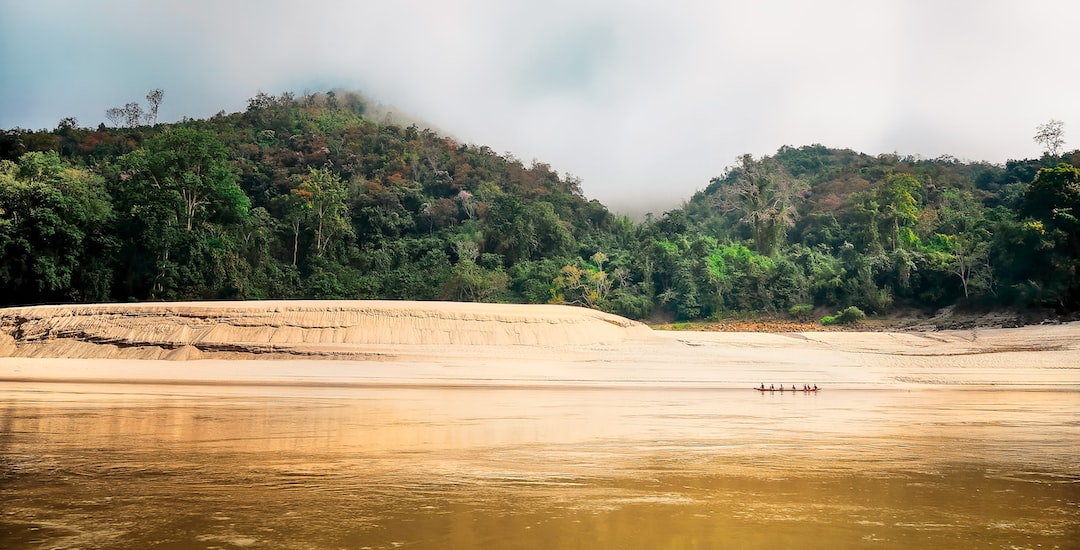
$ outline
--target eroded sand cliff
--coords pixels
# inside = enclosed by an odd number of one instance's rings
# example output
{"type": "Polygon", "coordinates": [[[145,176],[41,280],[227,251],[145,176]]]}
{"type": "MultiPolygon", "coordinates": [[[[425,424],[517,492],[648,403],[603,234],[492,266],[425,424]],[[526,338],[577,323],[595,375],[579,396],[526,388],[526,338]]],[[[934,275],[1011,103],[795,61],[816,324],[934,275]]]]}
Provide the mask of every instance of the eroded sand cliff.
{"type": "Polygon", "coordinates": [[[583,308],[553,305],[517,305],[429,302],[362,301],[255,301],[247,302],[212,302],[60,305],[0,309],[0,357],[164,359],[315,357],[358,359],[378,357],[380,345],[404,345],[549,346],[607,344],[648,336],[651,331],[645,325],[617,316],[583,308]]]}
{"type": "Polygon", "coordinates": [[[637,322],[587,309],[563,306],[371,301],[243,302],[73,305],[0,309],[0,382],[86,382],[340,385],[421,385],[482,387],[562,386],[609,387],[747,388],[765,384],[817,383],[833,389],[918,387],[1045,388],[1074,391],[1080,387],[1080,324],[923,333],[848,332],[806,333],[729,333],[654,331],[637,322]]]}

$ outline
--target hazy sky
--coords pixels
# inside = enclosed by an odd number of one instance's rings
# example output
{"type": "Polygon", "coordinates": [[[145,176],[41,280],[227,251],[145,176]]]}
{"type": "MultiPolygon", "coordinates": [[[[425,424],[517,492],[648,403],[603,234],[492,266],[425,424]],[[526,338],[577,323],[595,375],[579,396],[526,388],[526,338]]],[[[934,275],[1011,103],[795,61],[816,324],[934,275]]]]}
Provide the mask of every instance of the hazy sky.
{"type": "Polygon", "coordinates": [[[772,154],[781,146],[819,143],[874,154],[895,153],[996,162],[1039,155],[1034,128],[1052,118],[1065,121],[1067,149],[1080,147],[1079,1],[1071,0],[747,0],[676,1],[588,0],[271,1],[265,0],[0,0],[0,128],[54,128],[61,118],[75,115],[83,126],[97,126],[107,108],[143,100],[148,89],[164,88],[161,121],[242,110],[254,94],[354,89],[427,122],[465,142],[485,145],[527,161],[535,159],[582,178],[585,194],[620,212],[662,211],[679,205],[743,153],[772,154]]]}

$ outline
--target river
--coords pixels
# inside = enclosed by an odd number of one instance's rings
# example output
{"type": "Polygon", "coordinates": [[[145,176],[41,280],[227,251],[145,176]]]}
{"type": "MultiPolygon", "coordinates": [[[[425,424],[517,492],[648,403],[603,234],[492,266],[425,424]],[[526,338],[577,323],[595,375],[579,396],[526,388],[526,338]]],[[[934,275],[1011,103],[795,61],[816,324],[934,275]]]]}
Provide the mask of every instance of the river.
{"type": "Polygon", "coordinates": [[[8,382],[0,385],[0,548],[720,548],[1080,548],[1080,394],[1074,391],[1025,391],[993,389],[825,389],[817,394],[762,394],[746,389],[681,388],[357,386],[85,384],[8,382]]]}

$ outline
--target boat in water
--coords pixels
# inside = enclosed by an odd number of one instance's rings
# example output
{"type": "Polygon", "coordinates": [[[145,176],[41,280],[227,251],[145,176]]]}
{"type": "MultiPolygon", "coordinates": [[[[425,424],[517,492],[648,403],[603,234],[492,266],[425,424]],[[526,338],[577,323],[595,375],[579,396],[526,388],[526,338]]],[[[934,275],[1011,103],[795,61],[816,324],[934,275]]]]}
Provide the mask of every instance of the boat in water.
{"type": "Polygon", "coordinates": [[[755,390],[765,393],[776,392],[785,393],[783,392],[794,393],[800,392],[809,393],[815,393],[822,389],[818,387],[806,388],[795,388],[797,387],[786,388],[782,387],[778,388],[770,388],[754,387],[755,390]]]}

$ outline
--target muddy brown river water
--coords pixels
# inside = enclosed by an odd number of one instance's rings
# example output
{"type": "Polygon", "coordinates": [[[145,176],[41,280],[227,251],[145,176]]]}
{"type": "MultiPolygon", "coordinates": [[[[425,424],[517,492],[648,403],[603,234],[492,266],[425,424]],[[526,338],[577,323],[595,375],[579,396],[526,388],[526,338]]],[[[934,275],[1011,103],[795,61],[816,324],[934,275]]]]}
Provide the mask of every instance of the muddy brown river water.
{"type": "Polygon", "coordinates": [[[1073,391],[1022,391],[993,389],[825,390],[818,394],[760,394],[749,389],[643,388],[331,387],[30,383],[0,383],[0,548],[887,548],[1080,548],[1080,393],[1073,391]]]}

